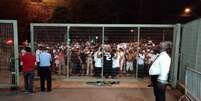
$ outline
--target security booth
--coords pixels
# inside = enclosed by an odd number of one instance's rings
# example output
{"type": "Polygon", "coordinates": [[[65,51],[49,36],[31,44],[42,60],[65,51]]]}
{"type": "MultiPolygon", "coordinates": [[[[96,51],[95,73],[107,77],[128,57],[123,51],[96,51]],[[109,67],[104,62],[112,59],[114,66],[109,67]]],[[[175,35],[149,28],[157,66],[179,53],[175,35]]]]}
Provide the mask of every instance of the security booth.
{"type": "Polygon", "coordinates": [[[53,70],[55,76],[64,77],[68,80],[82,80],[86,81],[102,79],[100,80],[111,80],[116,79],[124,81],[136,81],[135,77],[136,78],[142,78],[148,76],[149,62],[145,58],[144,62],[142,64],[138,64],[138,56],[141,51],[144,54],[151,52],[153,48],[157,46],[160,42],[165,41],[171,41],[173,44],[171,56],[173,61],[171,67],[170,77],[170,81],[172,85],[176,85],[177,79],[177,68],[178,55],[180,36],[180,24],[172,25],[146,24],[63,24],[41,23],[31,23],[30,27],[31,31],[31,47],[34,52],[40,45],[45,47],[50,48],[54,63],[53,70]],[[117,59],[119,59],[118,65],[112,64],[117,59]]]}
{"type": "Polygon", "coordinates": [[[0,20],[0,58],[0,88],[6,88],[8,87],[15,88],[19,86],[19,73],[18,52],[18,38],[17,25],[17,21],[15,20],[0,20]]]}

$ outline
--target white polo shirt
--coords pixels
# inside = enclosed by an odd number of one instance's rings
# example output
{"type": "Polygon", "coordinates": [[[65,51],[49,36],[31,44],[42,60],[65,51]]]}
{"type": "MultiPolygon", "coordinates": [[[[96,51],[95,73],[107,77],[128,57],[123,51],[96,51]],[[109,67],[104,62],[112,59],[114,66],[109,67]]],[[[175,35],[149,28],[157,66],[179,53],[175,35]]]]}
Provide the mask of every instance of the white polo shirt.
{"type": "Polygon", "coordinates": [[[151,66],[149,71],[149,75],[159,75],[158,80],[162,82],[166,82],[168,78],[168,74],[170,69],[171,59],[169,55],[168,55],[166,51],[163,52],[162,51],[151,66]]]}

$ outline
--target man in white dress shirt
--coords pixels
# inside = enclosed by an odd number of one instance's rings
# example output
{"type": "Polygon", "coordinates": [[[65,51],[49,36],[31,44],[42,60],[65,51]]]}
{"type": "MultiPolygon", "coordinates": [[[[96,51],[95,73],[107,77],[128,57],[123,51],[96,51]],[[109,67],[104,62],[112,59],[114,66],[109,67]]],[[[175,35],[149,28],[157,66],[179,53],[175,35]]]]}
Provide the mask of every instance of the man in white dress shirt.
{"type": "Polygon", "coordinates": [[[168,74],[170,69],[171,59],[169,55],[168,54],[168,53],[170,49],[170,45],[172,45],[168,42],[161,42],[159,46],[160,50],[160,53],[151,66],[149,71],[149,75],[151,75],[152,79],[153,87],[155,98],[156,101],[165,101],[165,94],[166,86],[168,78],[168,74]]]}

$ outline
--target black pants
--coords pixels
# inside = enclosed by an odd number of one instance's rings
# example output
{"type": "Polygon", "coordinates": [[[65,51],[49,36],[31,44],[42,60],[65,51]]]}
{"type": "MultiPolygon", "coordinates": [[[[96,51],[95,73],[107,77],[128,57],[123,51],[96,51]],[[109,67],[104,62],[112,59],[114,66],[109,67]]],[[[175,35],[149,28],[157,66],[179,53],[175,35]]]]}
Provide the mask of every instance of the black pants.
{"type": "Polygon", "coordinates": [[[25,91],[32,92],[33,92],[33,83],[34,73],[32,72],[23,72],[24,78],[25,91]]]}
{"type": "Polygon", "coordinates": [[[138,63],[138,77],[143,78],[144,76],[144,65],[139,65],[138,63]]]}
{"type": "Polygon", "coordinates": [[[167,84],[163,84],[157,81],[158,75],[152,75],[151,77],[151,81],[153,85],[153,89],[155,97],[155,101],[166,101],[165,95],[166,85],[167,84]]]}
{"type": "Polygon", "coordinates": [[[144,67],[144,76],[149,76],[149,70],[151,65],[149,64],[145,64],[144,67]]]}
{"type": "Polygon", "coordinates": [[[99,77],[101,77],[102,69],[102,67],[95,67],[95,71],[94,76],[99,77]]]}
{"type": "Polygon", "coordinates": [[[103,69],[103,74],[106,78],[110,76],[112,76],[112,67],[110,66],[104,66],[103,69]]]}
{"type": "Polygon", "coordinates": [[[47,81],[47,91],[51,91],[52,86],[52,82],[51,73],[50,67],[40,67],[40,81],[41,91],[44,92],[45,90],[45,81],[47,81]]]}

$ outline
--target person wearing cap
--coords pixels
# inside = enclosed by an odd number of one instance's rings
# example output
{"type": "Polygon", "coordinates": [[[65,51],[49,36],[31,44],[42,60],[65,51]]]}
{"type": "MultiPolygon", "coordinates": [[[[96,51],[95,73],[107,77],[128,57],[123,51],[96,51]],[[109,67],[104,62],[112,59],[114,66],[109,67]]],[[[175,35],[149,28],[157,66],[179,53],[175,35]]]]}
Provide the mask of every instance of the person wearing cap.
{"type": "Polygon", "coordinates": [[[149,75],[151,75],[153,79],[151,80],[153,84],[153,89],[155,97],[155,101],[166,101],[165,97],[166,85],[168,82],[167,83],[169,71],[170,69],[171,59],[168,53],[170,52],[170,45],[172,45],[168,42],[161,42],[159,46],[160,50],[160,53],[151,66],[149,71],[149,75]]]}
{"type": "Polygon", "coordinates": [[[47,48],[43,47],[42,50],[41,54],[40,52],[38,59],[39,57],[39,62],[40,74],[39,72],[40,76],[40,81],[41,91],[44,92],[45,90],[45,82],[47,79],[47,91],[50,92],[52,87],[52,82],[51,73],[51,69],[50,65],[51,67],[52,58],[50,52],[49,54],[47,48]]]}

